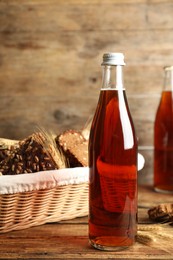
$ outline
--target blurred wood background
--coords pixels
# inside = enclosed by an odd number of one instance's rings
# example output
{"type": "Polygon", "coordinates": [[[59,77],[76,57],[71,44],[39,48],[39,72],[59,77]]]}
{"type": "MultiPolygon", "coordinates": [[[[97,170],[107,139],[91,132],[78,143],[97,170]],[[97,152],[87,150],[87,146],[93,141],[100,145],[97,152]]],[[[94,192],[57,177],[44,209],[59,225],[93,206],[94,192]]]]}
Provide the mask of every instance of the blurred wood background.
{"type": "Polygon", "coordinates": [[[56,133],[71,128],[79,129],[83,128],[88,118],[93,115],[97,102],[101,84],[102,70],[100,65],[103,53],[108,51],[125,53],[126,66],[124,70],[124,76],[128,99],[139,140],[139,150],[146,158],[145,168],[140,173],[140,182],[152,182],[153,144],[153,123],[163,84],[163,66],[168,65],[173,65],[173,1],[164,0],[31,0],[0,0],[0,136],[6,138],[21,139],[27,136],[37,129],[37,126],[42,126],[47,129],[51,129],[56,133]]]}

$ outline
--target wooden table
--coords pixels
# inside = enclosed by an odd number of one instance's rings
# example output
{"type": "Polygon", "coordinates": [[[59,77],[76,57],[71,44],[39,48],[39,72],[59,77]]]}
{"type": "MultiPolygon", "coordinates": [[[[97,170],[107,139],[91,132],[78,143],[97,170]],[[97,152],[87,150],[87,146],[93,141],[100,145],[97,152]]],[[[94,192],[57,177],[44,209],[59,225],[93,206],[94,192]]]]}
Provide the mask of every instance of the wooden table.
{"type": "Polygon", "coordinates": [[[106,252],[93,249],[88,243],[88,228],[87,217],[79,218],[70,221],[66,221],[59,223],[48,224],[23,230],[0,234],[0,259],[29,259],[27,260],[36,259],[122,259],[173,259],[173,238],[172,241],[172,246],[170,246],[171,236],[173,237],[173,226],[165,225],[158,225],[157,227],[149,221],[147,214],[147,208],[163,202],[173,202],[173,195],[168,195],[156,193],[153,191],[151,187],[139,187],[139,221],[138,228],[140,233],[151,240],[149,244],[142,244],[138,237],[138,240],[132,248],[119,252],[106,252]],[[143,231],[143,226],[148,230],[153,229],[152,233],[149,231],[143,231]]]}

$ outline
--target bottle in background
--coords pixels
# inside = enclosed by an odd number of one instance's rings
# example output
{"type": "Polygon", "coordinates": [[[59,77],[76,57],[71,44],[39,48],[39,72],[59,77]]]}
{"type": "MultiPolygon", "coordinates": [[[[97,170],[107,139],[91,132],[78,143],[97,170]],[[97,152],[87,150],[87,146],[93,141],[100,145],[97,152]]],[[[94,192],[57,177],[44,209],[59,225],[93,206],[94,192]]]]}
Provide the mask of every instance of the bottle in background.
{"type": "Polygon", "coordinates": [[[173,193],[173,66],[169,67],[165,67],[165,76],[163,88],[161,95],[160,103],[157,110],[154,127],[154,189],[159,192],[173,193]]]}
{"type": "Polygon", "coordinates": [[[123,85],[123,77],[124,55],[121,53],[107,53],[103,55],[103,72],[102,87],[100,93],[99,99],[94,118],[91,127],[89,142],[89,167],[90,171],[89,190],[89,240],[91,245],[98,249],[105,250],[121,250],[134,244],[137,227],[137,141],[134,127],[131,115],[129,109],[125,89],[123,85]]]}

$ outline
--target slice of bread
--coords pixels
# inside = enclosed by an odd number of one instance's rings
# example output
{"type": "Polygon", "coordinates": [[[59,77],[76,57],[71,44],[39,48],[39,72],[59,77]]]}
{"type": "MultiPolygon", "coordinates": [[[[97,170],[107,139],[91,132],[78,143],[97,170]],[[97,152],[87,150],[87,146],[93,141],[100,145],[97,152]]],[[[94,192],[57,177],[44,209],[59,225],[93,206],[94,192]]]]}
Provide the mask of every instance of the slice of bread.
{"type": "Polygon", "coordinates": [[[88,166],[88,142],[79,131],[73,130],[67,130],[55,138],[58,147],[60,146],[64,153],[64,156],[68,159],[69,163],[69,167],[75,167],[88,166]]]}

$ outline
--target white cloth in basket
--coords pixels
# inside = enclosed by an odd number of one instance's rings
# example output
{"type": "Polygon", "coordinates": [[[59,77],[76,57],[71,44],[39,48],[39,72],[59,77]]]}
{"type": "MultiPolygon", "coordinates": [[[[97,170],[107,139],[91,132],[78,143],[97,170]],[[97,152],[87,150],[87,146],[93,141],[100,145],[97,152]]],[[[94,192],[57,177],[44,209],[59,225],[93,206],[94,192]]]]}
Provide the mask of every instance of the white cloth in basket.
{"type": "Polygon", "coordinates": [[[88,167],[77,167],[75,168],[67,168],[63,169],[40,172],[27,174],[13,175],[0,176],[0,194],[11,194],[15,193],[31,191],[35,190],[46,189],[55,188],[53,187],[72,184],[78,184],[86,182],[88,182],[89,176],[89,171],[88,167]]]}

